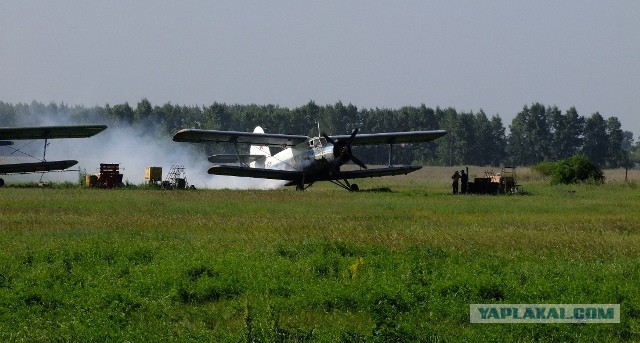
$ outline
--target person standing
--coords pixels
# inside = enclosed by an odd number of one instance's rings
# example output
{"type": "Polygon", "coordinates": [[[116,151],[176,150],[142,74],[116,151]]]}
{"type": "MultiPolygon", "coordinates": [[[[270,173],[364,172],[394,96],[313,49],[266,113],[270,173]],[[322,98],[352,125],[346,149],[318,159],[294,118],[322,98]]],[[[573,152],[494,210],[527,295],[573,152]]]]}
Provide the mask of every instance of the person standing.
{"type": "Polygon", "coordinates": [[[451,177],[453,181],[452,182],[453,195],[458,194],[460,176],[459,172],[456,170],[452,177],[451,177]]]}
{"type": "Polygon", "coordinates": [[[461,174],[460,178],[461,182],[461,192],[462,194],[466,194],[467,193],[468,179],[468,174],[465,173],[465,170],[461,170],[461,174]]]}

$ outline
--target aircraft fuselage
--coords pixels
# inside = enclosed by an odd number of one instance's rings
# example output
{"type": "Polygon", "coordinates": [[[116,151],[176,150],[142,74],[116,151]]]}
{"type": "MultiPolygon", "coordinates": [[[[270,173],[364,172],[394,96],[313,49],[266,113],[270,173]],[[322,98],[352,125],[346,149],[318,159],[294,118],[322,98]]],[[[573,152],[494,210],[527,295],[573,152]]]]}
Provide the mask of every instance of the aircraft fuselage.
{"type": "Polygon", "coordinates": [[[285,149],[272,156],[266,158],[264,167],[268,169],[294,171],[317,172],[329,169],[332,163],[335,159],[333,145],[325,142],[322,138],[316,137],[304,143],[299,144],[291,148],[285,149]]]}

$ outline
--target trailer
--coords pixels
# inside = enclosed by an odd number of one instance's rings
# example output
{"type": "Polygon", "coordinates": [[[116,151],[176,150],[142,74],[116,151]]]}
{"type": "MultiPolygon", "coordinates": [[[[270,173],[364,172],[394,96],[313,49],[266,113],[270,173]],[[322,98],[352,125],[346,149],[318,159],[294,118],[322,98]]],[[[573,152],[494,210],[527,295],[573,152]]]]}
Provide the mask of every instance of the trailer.
{"type": "Polygon", "coordinates": [[[86,176],[86,184],[88,187],[108,189],[113,188],[119,187],[123,187],[124,185],[122,181],[123,179],[123,174],[120,173],[120,168],[119,164],[108,164],[104,163],[100,165],[100,170],[99,174],[86,176]]]}
{"type": "Polygon", "coordinates": [[[493,195],[504,194],[513,194],[518,193],[521,186],[517,183],[516,168],[512,166],[503,166],[500,172],[486,171],[484,172],[485,176],[474,178],[473,182],[469,182],[467,189],[468,193],[473,194],[489,194],[493,195]]]}

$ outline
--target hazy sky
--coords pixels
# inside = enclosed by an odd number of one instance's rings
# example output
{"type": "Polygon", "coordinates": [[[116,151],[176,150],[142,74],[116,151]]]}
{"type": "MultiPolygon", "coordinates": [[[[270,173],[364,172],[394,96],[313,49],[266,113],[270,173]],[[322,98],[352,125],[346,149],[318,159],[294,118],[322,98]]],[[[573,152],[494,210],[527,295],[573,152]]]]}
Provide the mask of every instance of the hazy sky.
{"type": "Polygon", "coordinates": [[[278,1],[6,1],[0,3],[0,100],[12,103],[38,101],[90,106],[129,102],[134,107],[143,97],[155,104],[209,105],[215,101],[233,104],[276,104],[286,107],[298,107],[313,99],[318,104],[351,103],[360,108],[413,106],[452,107],[462,111],[484,111],[489,115],[500,114],[506,127],[523,106],[536,102],[557,106],[563,111],[574,105],[583,117],[598,110],[604,117],[617,116],[622,121],[623,129],[633,131],[636,139],[640,133],[640,1],[278,1]]]}

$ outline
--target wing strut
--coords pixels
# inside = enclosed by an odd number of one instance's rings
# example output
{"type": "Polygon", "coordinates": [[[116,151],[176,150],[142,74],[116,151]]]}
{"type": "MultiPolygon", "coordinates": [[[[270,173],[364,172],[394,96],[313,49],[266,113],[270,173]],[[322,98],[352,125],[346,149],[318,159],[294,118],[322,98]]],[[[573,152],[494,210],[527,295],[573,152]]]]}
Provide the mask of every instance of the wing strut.
{"type": "MultiPolygon", "coordinates": [[[[46,162],[46,155],[47,147],[49,146],[48,139],[49,138],[45,138],[44,140],[43,157],[42,162],[46,162]]],[[[43,177],[44,177],[44,173],[41,173],[40,176],[39,183],[42,183],[43,177]]]]}
{"type": "Polygon", "coordinates": [[[245,164],[239,153],[237,142],[237,139],[234,139],[234,145],[236,153],[238,160],[239,165],[242,166],[247,166],[246,162],[245,164]]]}
{"type": "Polygon", "coordinates": [[[235,150],[239,165],[243,167],[247,167],[248,166],[241,157],[239,153],[238,146],[238,137],[232,137],[230,141],[228,141],[234,144],[234,146],[235,150]]]}
{"type": "Polygon", "coordinates": [[[45,138],[44,141],[44,148],[43,157],[42,161],[45,162],[46,162],[46,155],[47,147],[48,147],[50,143],[49,143],[47,138],[45,138]]]}
{"type": "MultiPolygon", "coordinates": [[[[19,148],[10,147],[11,151],[12,149],[11,155],[18,153],[32,158],[36,160],[40,160],[42,162],[48,162],[46,161],[46,157],[47,147],[51,144],[48,140],[48,138],[44,138],[43,156],[41,160],[37,157],[27,153],[23,151],[19,148]]],[[[23,147],[25,147],[34,142],[36,141],[34,140],[23,147]]]]}

